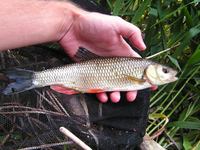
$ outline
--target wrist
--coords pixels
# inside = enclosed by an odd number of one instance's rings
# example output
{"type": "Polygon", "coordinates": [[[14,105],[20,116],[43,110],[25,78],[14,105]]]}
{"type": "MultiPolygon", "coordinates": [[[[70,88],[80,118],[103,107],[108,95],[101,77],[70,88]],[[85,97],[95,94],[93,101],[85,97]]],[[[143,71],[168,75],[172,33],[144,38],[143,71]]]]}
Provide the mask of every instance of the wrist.
{"type": "Polygon", "coordinates": [[[56,14],[54,18],[56,19],[55,24],[56,27],[54,29],[56,33],[55,38],[54,37],[53,41],[59,41],[61,40],[63,36],[65,36],[73,25],[73,24],[77,18],[84,14],[89,13],[87,12],[76,6],[76,5],[69,2],[59,2],[55,3],[55,0],[52,4],[54,8],[53,10],[50,3],[50,5],[49,5],[51,10],[50,11],[56,14]]]}

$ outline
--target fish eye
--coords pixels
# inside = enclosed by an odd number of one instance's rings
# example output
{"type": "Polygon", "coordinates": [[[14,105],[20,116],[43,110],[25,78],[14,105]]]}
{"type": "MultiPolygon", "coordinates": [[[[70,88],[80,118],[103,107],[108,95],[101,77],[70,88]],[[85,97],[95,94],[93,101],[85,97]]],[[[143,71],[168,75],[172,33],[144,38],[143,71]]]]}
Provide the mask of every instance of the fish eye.
{"type": "Polygon", "coordinates": [[[169,73],[169,70],[166,68],[162,68],[162,70],[165,74],[169,73]]]}

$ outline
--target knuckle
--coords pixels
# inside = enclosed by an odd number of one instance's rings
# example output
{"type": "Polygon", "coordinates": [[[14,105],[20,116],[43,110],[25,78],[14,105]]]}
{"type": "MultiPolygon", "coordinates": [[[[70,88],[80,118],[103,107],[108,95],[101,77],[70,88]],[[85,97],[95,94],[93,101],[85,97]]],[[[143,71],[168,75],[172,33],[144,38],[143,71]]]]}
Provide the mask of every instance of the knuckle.
{"type": "Polygon", "coordinates": [[[123,21],[124,21],[121,17],[117,16],[115,16],[116,20],[123,21]]]}
{"type": "Polygon", "coordinates": [[[135,33],[137,33],[141,34],[141,30],[136,26],[135,27],[135,33]]]}

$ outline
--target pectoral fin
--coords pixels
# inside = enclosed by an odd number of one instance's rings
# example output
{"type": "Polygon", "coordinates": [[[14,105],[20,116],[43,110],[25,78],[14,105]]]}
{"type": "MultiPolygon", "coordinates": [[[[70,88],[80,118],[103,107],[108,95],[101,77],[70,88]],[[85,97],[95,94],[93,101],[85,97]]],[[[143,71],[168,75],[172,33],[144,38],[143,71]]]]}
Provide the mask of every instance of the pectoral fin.
{"type": "Polygon", "coordinates": [[[129,75],[125,75],[128,79],[129,80],[135,84],[140,84],[146,82],[146,80],[144,79],[139,79],[135,77],[129,75]]]}

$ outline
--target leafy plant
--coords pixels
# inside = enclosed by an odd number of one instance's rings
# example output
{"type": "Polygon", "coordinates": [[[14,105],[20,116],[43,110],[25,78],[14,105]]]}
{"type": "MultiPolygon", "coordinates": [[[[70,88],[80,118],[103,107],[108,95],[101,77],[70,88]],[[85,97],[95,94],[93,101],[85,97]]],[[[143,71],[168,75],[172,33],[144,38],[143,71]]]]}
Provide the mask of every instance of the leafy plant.
{"type": "Polygon", "coordinates": [[[150,108],[150,117],[147,132],[150,136],[157,135],[155,134],[162,131],[156,139],[162,146],[168,149],[183,149],[187,150],[192,149],[197,150],[200,146],[200,121],[199,116],[200,104],[199,106],[200,98],[200,43],[200,13],[199,0],[170,0],[166,1],[160,0],[106,0],[107,7],[112,11],[112,15],[117,15],[138,26],[145,35],[145,42],[147,46],[147,51],[141,56],[146,57],[159,53],[161,53],[152,59],[174,67],[179,71],[179,80],[176,82],[159,88],[156,92],[152,92],[150,108]],[[167,125],[166,120],[170,120],[167,125]],[[164,51],[169,48],[171,50],[164,51]],[[164,130],[160,130],[164,128],[164,130]]]}

